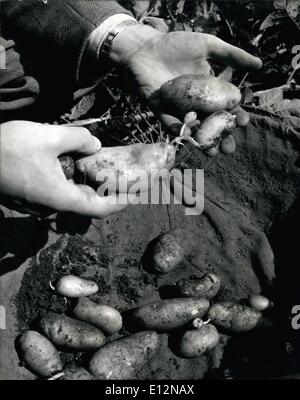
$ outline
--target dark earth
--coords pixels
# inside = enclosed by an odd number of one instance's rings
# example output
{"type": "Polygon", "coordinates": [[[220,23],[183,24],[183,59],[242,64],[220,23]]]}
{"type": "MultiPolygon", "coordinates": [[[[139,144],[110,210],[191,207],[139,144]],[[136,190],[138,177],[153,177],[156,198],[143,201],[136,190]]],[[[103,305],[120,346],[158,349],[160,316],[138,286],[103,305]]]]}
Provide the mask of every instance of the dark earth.
{"type": "MultiPolygon", "coordinates": [[[[178,280],[191,277],[200,277],[209,272],[215,272],[222,280],[221,290],[213,301],[224,300],[245,301],[252,294],[262,293],[272,300],[276,307],[265,316],[271,321],[272,326],[243,334],[229,336],[222,333],[220,344],[211,352],[191,360],[182,359],[171,351],[172,338],[165,334],[160,335],[160,349],[154,358],[145,365],[136,378],[157,379],[205,379],[260,378],[280,377],[299,372],[300,350],[300,334],[291,327],[291,310],[293,305],[300,304],[299,239],[295,233],[300,221],[298,148],[289,132],[285,132],[277,121],[267,117],[252,114],[250,123],[246,130],[237,129],[234,135],[237,142],[237,152],[229,156],[219,155],[213,160],[194,150],[188,159],[184,153],[179,155],[190,168],[205,168],[205,210],[201,216],[185,216],[183,206],[167,205],[147,205],[131,206],[121,213],[101,221],[86,221],[69,218],[55,223],[59,233],[56,243],[46,248],[31,260],[31,266],[25,273],[20,290],[16,297],[17,316],[20,333],[30,328],[34,329],[38,318],[50,310],[71,316],[74,303],[57,295],[50,287],[62,275],[71,273],[97,282],[100,288],[99,292],[90,298],[95,301],[115,307],[122,313],[139,305],[165,298],[176,297],[174,286],[178,280]],[[173,229],[180,229],[186,253],[184,261],[173,271],[165,275],[156,275],[149,268],[152,242],[160,235],[173,229]]],[[[86,365],[89,355],[62,352],[63,360],[75,362],[79,365],[86,365]]],[[[130,333],[130,328],[125,325],[120,335],[130,333]]]]}

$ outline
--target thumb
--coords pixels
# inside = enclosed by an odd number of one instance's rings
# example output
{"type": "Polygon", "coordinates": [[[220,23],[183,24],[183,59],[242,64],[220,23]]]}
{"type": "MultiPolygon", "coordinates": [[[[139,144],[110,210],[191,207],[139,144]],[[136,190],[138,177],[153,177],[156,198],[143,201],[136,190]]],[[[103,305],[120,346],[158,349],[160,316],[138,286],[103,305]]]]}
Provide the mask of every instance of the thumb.
{"type": "Polygon", "coordinates": [[[50,125],[46,127],[48,135],[49,140],[54,152],[58,155],[65,154],[63,153],[78,152],[87,155],[91,155],[95,153],[101,149],[101,142],[95,137],[90,133],[88,129],[81,127],[68,127],[62,126],[50,125]]]}

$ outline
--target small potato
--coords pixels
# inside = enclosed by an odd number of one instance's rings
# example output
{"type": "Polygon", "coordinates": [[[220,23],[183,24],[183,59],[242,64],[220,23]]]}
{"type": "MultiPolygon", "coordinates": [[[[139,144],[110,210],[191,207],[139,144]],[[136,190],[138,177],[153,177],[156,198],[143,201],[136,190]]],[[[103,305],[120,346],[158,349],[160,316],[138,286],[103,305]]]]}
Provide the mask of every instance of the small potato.
{"type": "Polygon", "coordinates": [[[205,153],[208,157],[212,157],[212,158],[216,156],[218,153],[219,155],[219,147],[217,146],[213,147],[212,147],[205,151],[205,153]]]}
{"type": "Polygon", "coordinates": [[[209,114],[222,110],[230,110],[236,106],[241,100],[241,94],[238,88],[229,82],[223,79],[204,74],[196,75],[188,74],[186,75],[182,75],[165,83],[160,89],[160,97],[165,109],[171,111],[173,115],[177,115],[183,118],[188,112],[193,111],[197,113],[198,115],[209,114]]]}
{"type": "Polygon", "coordinates": [[[159,239],[154,248],[153,256],[154,266],[155,271],[162,273],[167,273],[173,270],[183,259],[185,254],[185,250],[182,246],[180,239],[176,234],[170,232],[162,235],[159,239]]]}
{"type": "Polygon", "coordinates": [[[193,330],[186,331],[183,336],[179,344],[179,353],[181,357],[188,358],[192,358],[197,357],[203,354],[207,351],[212,349],[218,344],[219,340],[219,334],[217,330],[213,325],[209,324],[204,324],[201,328],[193,330]]]}
{"type": "Polygon", "coordinates": [[[97,379],[110,380],[121,380],[134,379],[136,375],[147,361],[155,354],[159,344],[159,339],[157,333],[149,331],[134,334],[109,343],[97,351],[90,361],[89,370],[97,379]]]}
{"type": "Polygon", "coordinates": [[[131,314],[132,319],[136,326],[142,329],[146,329],[155,330],[161,332],[168,332],[183,327],[191,321],[198,317],[202,317],[207,311],[209,307],[209,301],[203,298],[182,298],[178,299],[172,299],[162,300],[157,302],[142,306],[132,311],[131,314]]]}
{"type": "Polygon", "coordinates": [[[252,295],[249,299],[249,303],[252,308],[258,311],[263,311],[269,309],[273,307],[273,303],[267,298],[265,296],[259,295],[252,295]]]}
{"type": "Polygon", "coordinates": [[[66,297],[75,298],[87,296],[92,295],[98,292],[99,288],[95,282],[80,278],[76,276],[72,275],[66,275],[59,279],[56,285],[57,292],[66,297]]]}
{"type": "Polygon", "coordinates": [[[100,305],[86,298],[80,298],[76,306],[73,311],[74,315],[79,319],[97,327],[103,332],[108,335],[112,335],[120,331],[122,324],[122,318],[120,313],[115,309],[109,306],[105,305],[100,305]]]}
{"type": "Polygon", "coordinates": [[[262,317],[262,315],[260,312],[241,304],[230,302],[222,302],[214,304],[209,310],[208,313],[208,318],[211,319],[212,323],[218,327],[222,328],[231,332],[242,332],[249,331],[253,329],[259,325],[262,317]]]}
{"type": "Polygon", "coordinates": [[[180,295],[184,297],[203,297],[209,300],[216,296],[219,291],[221,286],[221,282],[218,276],[213,273],[206,273],[202,278],[186,279],[181,280],[176,283],[177,288],[180,295]]]}
{"type": "Polygon", "coordinates": [[[184,122],[185,124],[189,124],[197,120],[197,113],[193,111],[191,111],[187,113],[184,118],[184,122]]]}
{"type": "Polygon", "coordinates": [[[228,136],[228,130],[232,129],[235,125],[236,116],[232,115],[225,111],[219,111],[212,114],[203,121],[195,136],[196,141],[200,144],[200,150],[207,151],[218,146],[225,133],[228,136]]]}
{"type": "Polygon", "coordinates": [[[235,152],[236,148],[236,144],[234,139],[232,135],[228,135],[226,138],[222,139],[220,146],[220,151],[225,154],[232,154],[235,152]]]}
{"type": "Polygon", "coordinates": [[[24,359],[27,366],[34,372],[39,376],[44,377],[48,377],[57,372],[62,370],[63,366],[60,357],[59,353],[51,342],[45,337],[39,333],[35,331],[28,331],[22,335],[20,339],[20,344],[24,359]]]}
{"type": "Polygon", "coordinates": [[[43,333],[55,344],[61,347],[80,351],[97,349],[103,345],[105,341],[105,337],[101,331],[94,327],[84,322],[75,320],[64,315],[49,312],[40,322],[40,326],[43,333]]]}
{"type": "Polygon", "coordinates": [[[81,367],[77,367],[72,365],[68,365],[63,371],[64,375],[58,380],[94,380],[94,378],[85,368],[81,367]]]}

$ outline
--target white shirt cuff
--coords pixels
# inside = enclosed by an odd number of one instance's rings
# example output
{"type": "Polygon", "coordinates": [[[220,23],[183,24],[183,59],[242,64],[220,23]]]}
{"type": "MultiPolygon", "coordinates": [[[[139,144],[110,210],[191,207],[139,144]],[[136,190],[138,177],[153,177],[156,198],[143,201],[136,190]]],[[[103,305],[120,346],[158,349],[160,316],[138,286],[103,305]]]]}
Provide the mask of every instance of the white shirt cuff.
{"type": "Polygon", "coordinates": [[[88,39],[87,44],[85,51],[85,56],[88,56],[91,61],[94,59],[95,64],[98,60],[99,51],[108,33],[116,26],[122,22],[128,20],[136,20],[135,18],[127,14],[118,13],[108,18],[98,27],[91,33],[88,39]]]}

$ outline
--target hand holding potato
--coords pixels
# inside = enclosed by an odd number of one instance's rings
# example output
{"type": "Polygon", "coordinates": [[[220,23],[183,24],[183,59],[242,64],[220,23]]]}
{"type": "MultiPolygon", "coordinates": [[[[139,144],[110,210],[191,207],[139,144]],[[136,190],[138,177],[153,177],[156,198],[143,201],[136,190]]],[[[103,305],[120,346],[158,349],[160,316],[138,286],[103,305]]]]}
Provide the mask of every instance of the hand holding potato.
{"type": "MultiPolygon", "coordinates": [[[[166,82],[182,75],[189,74],[210,74],[211,68],[209,63],[210,59],[236,68],[240,68],[249,71],[259,69],[262,64],[261,60],[236,47],[226,43],[213,35],[190,32],[173,32],[169,33],[161,32],[149,26],[138,25],[126,30],[115,38],[110,56],[112,61],[129,71],[140,92],[148,101],[151,107],[159,114],[162,121],[169,127],[180,122],[177,114],[165,109],[160,99],[159,92],[160,87],[166,82]]],[[[247,113],[237,106],[231,113],[236,114],[237,126],[246,126],[249,120],[247,113]]]]}
{"type": "Polygon", "coordinates": [[[1,124],[1,145],[0,150],[1,154],[0,195],[0,203],[23,212],[41,215],[48,215],[56,211],[69,211],[96,218],[101,218],[125,208],[126,201],[118,202],[115,196],[99,197],[94,190],[84,185],[75,185],[73,181],[66,179],[58,157],[63,154],[77,152],[86,155],[95,154],[101,147],[101,143],[84,128],[47,125],[25,121],[13,121],[1,124]]]}

